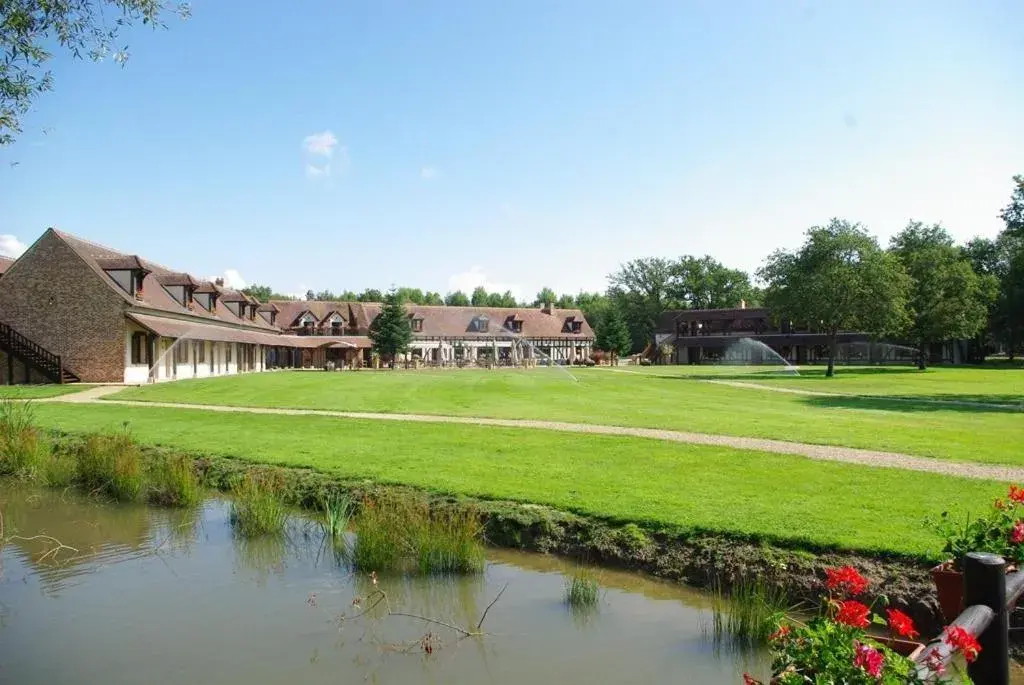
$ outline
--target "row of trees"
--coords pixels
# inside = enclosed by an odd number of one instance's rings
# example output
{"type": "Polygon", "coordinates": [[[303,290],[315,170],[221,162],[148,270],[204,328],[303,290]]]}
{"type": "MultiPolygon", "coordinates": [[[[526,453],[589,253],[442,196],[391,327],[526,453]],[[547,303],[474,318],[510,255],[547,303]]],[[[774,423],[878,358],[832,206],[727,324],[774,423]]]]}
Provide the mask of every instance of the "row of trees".
{"type": "MultiPolygon", "coordinates": [[[[676,309],[710,309],[765,305],[778,322],[789,321],[798,329],[827,334],[830,340],[829,375],[834,365],[836,344],[840,331],[857,331],[909,341],[920,349],[920,365],[924,365],[928,345],[949,340],[972,340],[970,353],[979,360],[995,346],[1002,346],[1012,357],[1024,342],[1024,176],[1016,176],[1009,204],[999,213],[1006,227],[995,239],[976,239],[960,247],[942,226],[912,221],[884,247],[860,225],[839,219],[808,230],[803,245],[795,251],[778,250],[767,258],[756,274],[759,288],[745,271],[730,268],[711,257],[647,258],[632,260],[610,275],[608,291],[560,295],[544,287],[531,302],[517,302],[510,292],[492,294],[479,287],[469,296],[459,291],[446,296],[413,288],[397,288],[386,294],[372,288],[361,293],[308,292],[307,299],[390,302],[392,315],[407,303],[457,306],[534,307],[549,303],[563,309],[580,308],[596,330],[595,347],[620,356],[652,345],[666,311],[676,309]]],[[[275,297],[268,287],[254,286],[246,291],[263,300],[275,297]]]]}

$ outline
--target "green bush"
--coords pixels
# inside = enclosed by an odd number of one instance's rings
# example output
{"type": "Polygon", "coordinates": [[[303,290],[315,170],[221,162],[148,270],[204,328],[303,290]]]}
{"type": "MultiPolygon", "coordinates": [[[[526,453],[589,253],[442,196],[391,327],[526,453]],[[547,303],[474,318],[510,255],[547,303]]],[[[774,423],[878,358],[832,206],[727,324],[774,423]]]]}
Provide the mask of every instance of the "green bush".
{"type": "Polygon", "coordinates": [[[34,408],[30,402],[5,398],[0,401],[0,475],[14,476],[20,478],[32,479],[37,476],[48,452],[48,446],[41,438],[40,431],[35,422],[34,408]]]}
{"type": "Polygon", "coordinates": [[[81,485],[93,493],[106,495],[118,501],[126,502],[138,500],[143,492],[144,477],[140,450],[126,427],[121,433],[89,435],[77,451],[76,478],[81,485]]]}
{"type": "Polygon", "coordinates": [[[147,500],[153,504],[176,507],[188,507],[197,505],[203,499],[199,483],[192,460],[180,455],[162,456],[155,459],[149,470],[147,488],[147,500]]]}
{"type": "Polygon", "coordinates": [[[288,517],[286,508],[279,495],[280,483],[268,474],[248,473],[233,490],[234,498],[232,502],[230,519],[235,532],[243,538],[252,538],[264,535],[280,535],[284,532],[288,517]]]}

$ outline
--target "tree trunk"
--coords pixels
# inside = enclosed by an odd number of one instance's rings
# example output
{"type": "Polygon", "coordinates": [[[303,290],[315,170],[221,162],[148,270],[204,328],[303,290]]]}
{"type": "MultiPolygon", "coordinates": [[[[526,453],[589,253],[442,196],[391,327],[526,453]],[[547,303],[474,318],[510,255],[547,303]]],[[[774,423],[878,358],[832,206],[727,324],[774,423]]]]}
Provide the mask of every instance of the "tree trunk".
{"type": "Polygon", "coordinates": [[[835,362],[837,343],[837,333],[831,333],[829,339],[828,350],[828,362],[826,374],[828,378],[834,377],[835,373],[835,362]]]}
{"type": "Polygon", "coordinates": [[[927,344],[923,341],[919,342],[918,358],[918,362],[917,366],[918,370],[922,371],[926,370],[926,352],[927,344]]]}

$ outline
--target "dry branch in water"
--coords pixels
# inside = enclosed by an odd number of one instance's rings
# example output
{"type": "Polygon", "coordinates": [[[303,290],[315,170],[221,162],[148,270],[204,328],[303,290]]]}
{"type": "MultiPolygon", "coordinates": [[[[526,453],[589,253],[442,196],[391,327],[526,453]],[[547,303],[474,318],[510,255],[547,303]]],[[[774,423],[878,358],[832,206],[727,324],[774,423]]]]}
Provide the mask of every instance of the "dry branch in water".
{"type": "MultiPolygon", "coordinates": [[[[383,605],[385,613],[384,618],[391,616],[397,616],[415,619],[426,623],[445,627],[459,634],[461,638],[480,637],[487,635],[482,629],[485,620],[490,610],[498,601],[507,589],[507,583],[486,607],[475,626],[464,627],[436,618],[406,612],[394,611],[391,606],[387,593],[382,589],[376,589],[365,598],[366,606],[353,616],[347,616],[343,614],[338,617],[339,622],[353,621],[363,617],[375,610],[379,606],[383,605]]],[[[429,654],[440,646],[439,638],[429,631],[420,640],[407,644],[404,649],[395,650],[406,652],[417,646],[421,647],[423,651],[429,654]]],[[[364,601],[357,597],[353,602],[353,606],[362,606],[364,601]]],[[[315,607],[315,596],[311,596],[310,605],[315,607]]]]}

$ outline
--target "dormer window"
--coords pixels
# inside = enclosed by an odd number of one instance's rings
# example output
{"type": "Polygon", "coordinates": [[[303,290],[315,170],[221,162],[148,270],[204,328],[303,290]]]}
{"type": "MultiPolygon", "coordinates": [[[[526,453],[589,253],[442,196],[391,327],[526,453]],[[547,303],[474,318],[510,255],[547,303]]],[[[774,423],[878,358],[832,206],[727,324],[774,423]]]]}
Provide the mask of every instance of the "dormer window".
{"type": "Polygon", "coordinates": [[[563,330],[566,332],[575,333],[577,334],[582,332],[582,321],[575,318],[574,316],[570,316],[565,320],[565,324],[563,330]]]}
{"type": "Polygon", "coordinates": [[[208,311],[212,312],[216,309],[217,293],[213,292],[200,292],[194,294],[194,301],[208,311]]]}
{"type": "Polygon", "coordinates": [[[412,318],[411,323],[411,327],[413,332],[422,332],[423,328],[423,323],[424,319],[419,316],[412,318]]]}
{"type": "Polygon", "coordinates": [[[255,321],[258,305],[259,304],[251,303],[248,305],[249,311],[249,320],[255,321]]]}
{"type": "Polygon", "coordinates": [[[474,331],[480,333],[484,333],[488,332],[489,328],[489,318],[485,315],[479,315],[474,321],[472,327],[474,331]]]}
{"type": "Polygon", "coordinates": [[[522,331],[523,321],[515,315],[510,315],[505,322],[505,328],[515,333],[521,333],[522,331]]]}
{"type": "Polygon", "coordinates": [[[98,264],[112,280],[128,294],[140,300],[144,298],[143,281],[150,272],[137,256],[125,256],[96,260],[98,264]]]}

